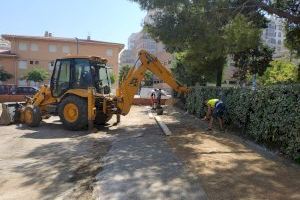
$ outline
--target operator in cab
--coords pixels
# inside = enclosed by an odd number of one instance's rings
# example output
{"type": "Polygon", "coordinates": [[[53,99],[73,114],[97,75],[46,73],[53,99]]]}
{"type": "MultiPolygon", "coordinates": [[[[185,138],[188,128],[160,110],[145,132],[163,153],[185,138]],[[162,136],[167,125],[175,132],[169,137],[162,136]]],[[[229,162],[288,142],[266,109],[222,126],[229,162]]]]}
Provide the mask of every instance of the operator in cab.
{"type": "Polygon", "coordinates": [[[214,118],[218,119],[219,122],[220,130],[224,131],[224,118],[223,120],[225,110],[225,106],[224,104],[221,100],[217,99],[210,99],[205,102],[205,106],[207,106],[207,110],[206,115],[202,120],[209,120],[208,131],[212,130],[212,127],[214,118]]]}

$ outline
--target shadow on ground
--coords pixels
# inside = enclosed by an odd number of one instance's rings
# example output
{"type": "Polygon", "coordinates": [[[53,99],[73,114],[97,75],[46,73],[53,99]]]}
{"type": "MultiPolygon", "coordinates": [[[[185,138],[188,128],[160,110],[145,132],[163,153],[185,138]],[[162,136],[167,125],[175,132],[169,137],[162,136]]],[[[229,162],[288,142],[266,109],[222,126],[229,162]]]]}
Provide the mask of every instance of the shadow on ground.
{"type": "Polygon", "coordinates": [[[169,112],[169,116],[162,117],[174,134],[174,135],[168,138],[168,142],[173,148],[177,155],[184,160],[191,170],[199,176],[203,187],[207,194],[209,199],[273,199],[300,199],[300,167],[285,161],[259,148],[254,148],[241,138],[235,135],[228,133],[221,133],[217,131],[211,132],[204,131],[207,125],[199,120],[177,109],[172,108],[169,112]]]}
{"type": "Polygon", "coordinates": [[[203,195],[201,188],[195,177],[184,171],[183,165],[177,157],[173,155],[166,143],[165,138],[156,123],[146,115],[145,108],[135,108],[129,115],[123,118],[120,125],[112,127],[111,123],[104,126],[97,127],[99,131],[98,133],[90,133],[87,131],[72,131],[64,130],[62,124],[55,120],[43,122],[40,127],[34,128],[29,128],[26,126],[18,126],[18,129],[25,132],[19,138],[28,139],[41,140],[41,144],[20,158],[26,161],[13,167],[12,171],[26,177],[26,181],[22,182],[20,187],[33,187],[39,189],[40,199],[53,199],[64,196],[71,188],[71,194],[67,194],[67,199],[86,199],[84,191],[91,189],[91,185],[95,180],[96,174],[102,171],[99,176],[100,184],[102,183],[102,195],[99,196],[105,199],[110,199],[119,195],[119,199],[179,199],[178,197],[192,197],[183,199],[201,199],[203,195]],[[104,168],[100,163],[104,156],[107,155],[102,163],[105,163],[104,168]],[[54,140],[49,142],[47,139],[54,140]]]}
{"type": "Polygon", "coordinates": [[[184,166],[180,159],[173,154],[166,142],[166,138],[158,126],[154,123],[154,119],[149,119],[144,110],[138,110],[139,118],[130,118],[130,125],[122,126],[115,130],[113,134],[118,134],[118,139],[113,143],[109,152],[103,161],[103,169],[97,177],[96,196],[102,199],[107,199],[126,200],[135,199],[139,200],[146,199],[173,199],[171,200],[182,199],[196,200],[206,199],[205,193],[202,189],[196,176],[190,172],[186,171],[184,166]]]}
{"type": "Polygon", "coordinates": [[[26,186],[35,185],[41,188],[40,194],[42,199],[52,199],[63,193],[68,189],[78,182],[81,187],[87,187],[82,191],[88,189],[89,185],[93,180],[96,175],[101,169],[99,162],[100,159],[105,155],[109,148],[109,141],[103,141],[93,138],[84,137],[77,140],[73,140],[65,142],[55,142],[38,147],[25,156],[26,159],[31,159],[26,163],[15,167],[14,171],[22,174],[27,177],[27,181],[22,183],[22,186],[26,186]]]}

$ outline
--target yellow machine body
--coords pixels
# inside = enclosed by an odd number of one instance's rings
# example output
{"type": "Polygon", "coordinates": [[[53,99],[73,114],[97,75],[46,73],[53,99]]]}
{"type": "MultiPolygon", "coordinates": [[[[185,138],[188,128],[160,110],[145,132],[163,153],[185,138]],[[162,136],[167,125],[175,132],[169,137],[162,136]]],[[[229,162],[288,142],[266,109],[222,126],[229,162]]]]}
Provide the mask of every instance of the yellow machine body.
{"type": "MultiPolygon", "coordinates": [[[[83,128],[86,124],[90,128],[92,128],[94,123],[102,124],[109,120],[113,114],[120,115],[125,115],[129,112],[133,102],[134,96],[137,92],[144,77],[146,71],[149,70],[179,93],[184,93],[188,92],[188,89],[175,80],[170,71],[164,66],[160,62],[156,57],[142,49],[139,53],[140,66],[136,66],[132,67],[117,89],[116,95],[106,94],[97,92],[94,87],[89,87],[86,89],[68,89],[63,94],[58,97],[54,97],[50,87],[46,85],[41,86],[39,90],[32,98],[28,98],[25,104],[17,108],[15,113],[18,113],[18,117],[15,117],[16,121],[27,124],[30,126],[38,126],[41,120],[54,114],[58,113],[65,126],[70,129],[75,130],[83,128]]],[[[98,61],[106,64],[108,60],[97,57],[69,56],[62,59],[71,59],[75,58],[86,59],[93,61],[98,61]]]]}

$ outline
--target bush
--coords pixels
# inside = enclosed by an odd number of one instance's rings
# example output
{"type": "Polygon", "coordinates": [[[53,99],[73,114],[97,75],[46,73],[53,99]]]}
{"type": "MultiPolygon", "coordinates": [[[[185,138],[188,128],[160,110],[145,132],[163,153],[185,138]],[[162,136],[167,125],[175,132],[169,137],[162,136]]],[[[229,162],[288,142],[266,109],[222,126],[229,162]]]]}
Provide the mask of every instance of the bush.
{"type": "Polygon", "coordinates": [[[297,78],[298,72],[297,66],[291,62],[283,60],[276,60],[271,62],[271,67],[268,68],[263,75],[258,79],[260,80],[262,84],[267,85],[283,83],[293,83],[297,82],[297,78]]]}
{"type": "Polygon", "coordinates": [[[195,86],[188,95],[186,101],[186,109],[191,113],[199,117],[203,117],[205,114],[203,103],[208,99],[213,98],[219,98],[225,103],[227,111],[227,116],[234,125],[240,127],[246,127],[246,134],[250,135],[257,141],[273,146],[278,147],[283,153],[288,155],[295,159],[300,159],[300,84],[297,85],[275,85],[261,88],[257,91],[253,91],[249,89],[245,89],[206,87],[195,86]]]}

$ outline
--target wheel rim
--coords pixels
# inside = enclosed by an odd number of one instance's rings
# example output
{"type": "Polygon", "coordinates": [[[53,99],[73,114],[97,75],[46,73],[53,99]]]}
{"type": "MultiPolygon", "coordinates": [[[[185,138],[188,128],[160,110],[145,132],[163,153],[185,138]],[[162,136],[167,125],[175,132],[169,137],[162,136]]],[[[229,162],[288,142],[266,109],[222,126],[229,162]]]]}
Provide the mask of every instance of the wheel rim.
{"type": "Polygon", "coordinates": [[[24,117],[25,119],[25,123],[28,124],[32,123],[33,119],[33,113],[31,109],[25,109],[24,117]]]}
{"type": "Polygon", "coordinates": [[[64,110],[64,116],[65,120],[67,120],[69,122],[74,122],[78,119],[79,111],[78,113],[78,108],[75,104],[71,103],[69,103],[65,105],[64,110]]]}

